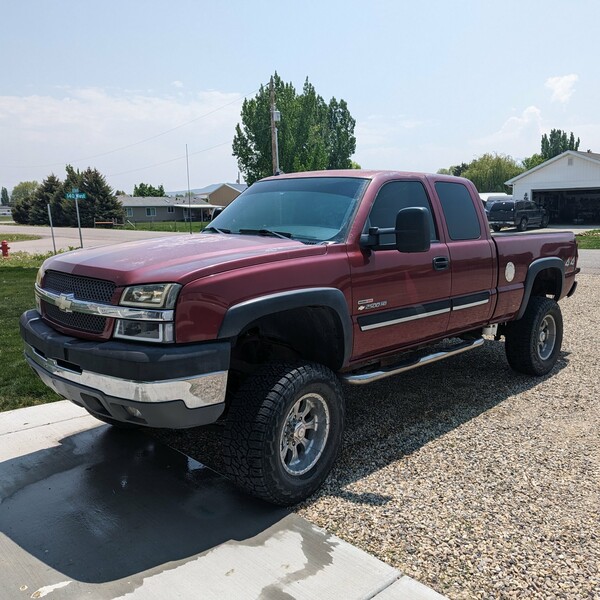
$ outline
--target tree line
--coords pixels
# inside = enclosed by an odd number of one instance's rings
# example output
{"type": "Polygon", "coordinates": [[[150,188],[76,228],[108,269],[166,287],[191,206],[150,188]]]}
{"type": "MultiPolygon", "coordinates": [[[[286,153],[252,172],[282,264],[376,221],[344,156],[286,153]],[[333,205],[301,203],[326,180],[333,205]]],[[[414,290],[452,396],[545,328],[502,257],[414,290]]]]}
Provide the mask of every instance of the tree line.
{"type": "Polygon", "coordinates": [[[541,148],[539,152],[518,162],[510,156],[494,153],[486,153],[468,163],[463,163],[438,170],[438,174],[447,174],[464,177],[472,181],[475,185],[479,192],[506,192],[510,189],[505,185],[506,181],[523,173],[568,150],[579,150],[580,138],[575,139],[573,132],[569,134],[559,129],[552,129],[549,135],[544,133],[541,139],[541,148]]]}
{"type": "Polygon", "coordinates": [[[77,226],[77,219],[75,201],[66,197],[72,189],[78,189],[80,193],[85,193],[86,198],[78,201],[81,226],[86,227],[93,227],[96,221],[124,220],[125,210],[113,193],[104,176],[96,169],[89,167],[82,172],[67,164],[65,180],[61,181],[56,175],[50,174],[40,185],[35,182],[23,182],[14,188],[11,197],[14,203],[12,211],[13,218],[16,223],[34,225],[49,225],[48,204],[51,210],[53,226],[77,226]]]}

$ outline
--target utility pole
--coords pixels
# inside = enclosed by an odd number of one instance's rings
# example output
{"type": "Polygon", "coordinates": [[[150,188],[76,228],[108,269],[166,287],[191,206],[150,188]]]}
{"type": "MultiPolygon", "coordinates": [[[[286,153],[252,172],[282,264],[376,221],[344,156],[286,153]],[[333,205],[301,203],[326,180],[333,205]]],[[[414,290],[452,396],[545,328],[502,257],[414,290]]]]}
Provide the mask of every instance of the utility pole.
{"type": "Polygon", "coordinates": [[[279,166],[278,145],[278,132],[276,123],[281,121],[281,117],[280,112],[276,110],[275,101],[274,83],[272,75],[271,77],[270,82],[270,94],[271,116],[271,139],[272,151],[273,175],[278,175],[280,172],[279,166]]]}

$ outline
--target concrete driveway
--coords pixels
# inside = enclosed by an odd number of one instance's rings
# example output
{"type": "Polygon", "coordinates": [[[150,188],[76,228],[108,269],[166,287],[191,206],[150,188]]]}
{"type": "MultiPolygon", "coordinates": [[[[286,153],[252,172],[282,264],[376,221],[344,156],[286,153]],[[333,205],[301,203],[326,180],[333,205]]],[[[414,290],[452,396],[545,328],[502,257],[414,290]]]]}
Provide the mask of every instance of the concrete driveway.
{"type": "Polygon", "coordinates": [[[225,479],[198,462],[137,431],[120,431],[102,424],[71,403],[64,401],[0,414],[0,599],[7,600],[28,598],[112,600],[118,598],[153,600],[201,598],[205,600],[244,599],[391,599],[442,600],[442,596],[382,562],[286,510],[272,506],[241,493],[225,479]]]}

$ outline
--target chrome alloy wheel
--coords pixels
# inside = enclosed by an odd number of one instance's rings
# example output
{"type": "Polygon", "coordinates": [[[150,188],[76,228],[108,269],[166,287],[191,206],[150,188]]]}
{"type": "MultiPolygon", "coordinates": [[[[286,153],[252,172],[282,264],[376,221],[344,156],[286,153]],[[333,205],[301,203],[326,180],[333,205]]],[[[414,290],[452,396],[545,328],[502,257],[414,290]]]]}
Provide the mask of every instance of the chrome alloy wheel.
{"type": "Polygon", "coordinates": [[[540,359],[547,360],[551,355],[554,349],[556,341],[557,326],[553,316],[547,314],[542,321],[539,328],[538,333],[537,348],[540,359]]]}
{"type": "Polygon", "coordinates": [[[329,410],[325,399],[317,393],[310,393],[301,397],[292,407],[285,419],[280,438],[280,457],[282,465],[286,472],[294,476],[298,476],[307,472],[317,463],[325,448],[329,436],[330,422],[329,410]]]}

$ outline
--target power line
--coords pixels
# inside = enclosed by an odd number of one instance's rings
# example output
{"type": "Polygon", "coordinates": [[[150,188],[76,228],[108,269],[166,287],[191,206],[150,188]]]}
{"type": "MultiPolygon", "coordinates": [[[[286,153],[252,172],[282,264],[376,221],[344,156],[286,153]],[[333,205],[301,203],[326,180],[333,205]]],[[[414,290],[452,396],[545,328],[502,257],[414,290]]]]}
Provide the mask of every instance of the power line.
{"type": "MultiPolygon", "coordinates": [[[[3,165],[2,168],[16,168],[20,169],[31,168],[43,168],[77,163],[104,156],[139,145],[158,138],[171,132],[177,130],[197,121],[213,114],[259,91],[259,88],[239,97],[234,100],[188,121],[146,138],[111,150],[75,160],[36,165],[29,165],[11,166],[3,165]]],[[[164,161],[168,163],[173,161],[164,161]]]]}
{"type": "MultiPolygon", "coordinates": [[[[116,173],[106,175],[106,177],[114,177],[132,173],[172,163],[186,158],[186,154],[179,156],[156,163],[116,173]]],[[[194,156],[220,147],[231,143],[231,141],[229,140],[215,145],[192,152],[189,153],[188,156],[194,156]]],[[[269,126],[259,131],[265,131],[270,130],[271,126],[269,126]]]]}

